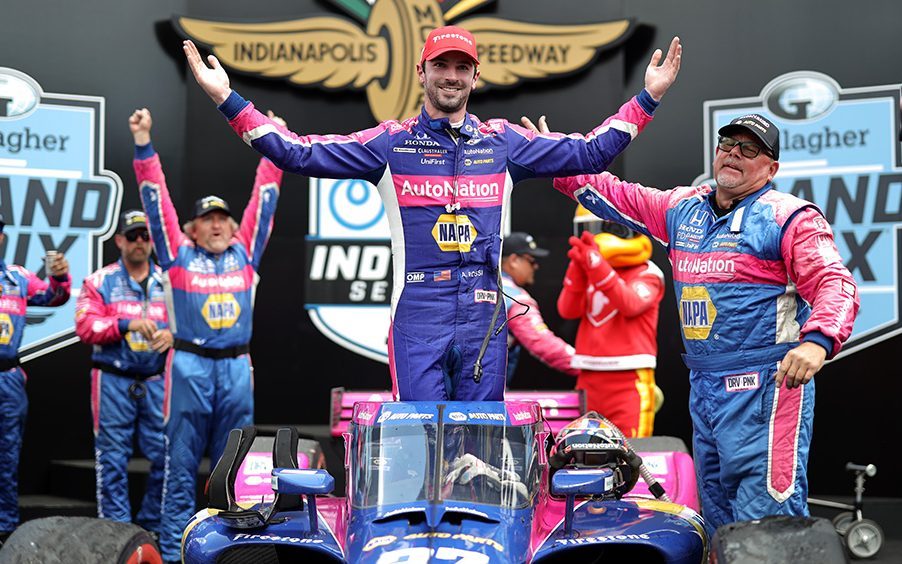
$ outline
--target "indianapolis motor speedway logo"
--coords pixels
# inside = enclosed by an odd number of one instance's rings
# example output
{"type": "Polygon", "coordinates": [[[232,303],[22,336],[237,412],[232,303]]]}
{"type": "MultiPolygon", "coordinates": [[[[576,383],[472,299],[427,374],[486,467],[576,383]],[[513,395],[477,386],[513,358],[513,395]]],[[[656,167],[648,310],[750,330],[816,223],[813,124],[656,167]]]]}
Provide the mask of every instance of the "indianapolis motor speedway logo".
{"type": "Polygon", "coordinates": [[[832,77],[817,72],[801,71],[779,76],[766,85],[758,96],[704,102],[705,171],[693,184],[712,183],[710,167],[719,127],[747,113],[762,113],[780,128],[780,168],[775,179],[777,189],[814,202],[824,213],[832,228],[838,249],[859,287],[861,307],[850,339],[839,356],[843,356],[889,338],[902,332],[902,307],[900,303],[900,281],[902,277],[899,250],[902,245],[902,150],[900,142],[900,84],[857,88],[842,88],[832,77]]]}
{"type": "MultiPolygon", "coordinates": [[[[632,31],[630,20],[561,25],[527,23],[487,16],[462,17],[476,9],[491,5],[493,0],[332,0],[333,4],[357,21],[330,15],[262,23],[227,22],[175,17],[173,22],[183,35],[208,46],[224,65],[241,73],[286,81],[293,85],[331,90],[364,90],[371,113],[377,121],[406,118],[418,114],[424,98],[415,70],[425,38],[432,29],[452,22],[474,33],[481,63],[478,90],[513,86],[525,80],[545,80],[570,74],[590,65],[602,50],[618,46],[632,31]]],[[[305,292],[307,310],[316,327],[331,339],[354,352],[387,363],[387,339],[391,290],[391,253],[388,224],[375,186],[363,180],[310,179],[310,225],[306,249],[308,277],[305,292]]]]}
{"type": "Polygon", "coordinates": [[[42,279],[47,277],[42,259],[48,249],[66,253],[73,282],[73,295],[64,306],[56,308],[29,307],[27,311],[27,327],[19,352],[23,361],[45,354],[77,340],[74,330],[75,303],[82,280],[103,264],[102,245],[112,234],[122,198],[122,182],[116,174],[104,169],[104,98],[98,97],[47,93],[29,76],[17,70],[0,67],[0,211],[6,224],[4,245],[0,246],[0,255],[6,263],[22,265],[42,279]]]}

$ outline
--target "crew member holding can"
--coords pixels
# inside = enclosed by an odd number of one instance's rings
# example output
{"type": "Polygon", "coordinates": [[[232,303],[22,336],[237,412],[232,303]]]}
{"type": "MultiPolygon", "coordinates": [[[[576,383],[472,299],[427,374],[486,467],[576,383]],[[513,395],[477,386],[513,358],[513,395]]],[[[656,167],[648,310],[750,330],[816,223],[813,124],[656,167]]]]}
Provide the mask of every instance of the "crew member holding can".
{"type": "MultiPolygon", "coordinates": [[[[17,482],[18,462],[28,405],[25,389],[26,375],[19,362],[18,352],[26,322],[26,306],[60,306],[68,301],[71,285],[68,263],[63,253],[54,251],[45,258],[47,279],[43,280],[22,266],[8,265],[0,257],[0,541],[4,541],[16,527],[19,519],[17,482]]],[[[5,223],[0,215],[0,249],[5,241],[3,230],[5,223]]]]}

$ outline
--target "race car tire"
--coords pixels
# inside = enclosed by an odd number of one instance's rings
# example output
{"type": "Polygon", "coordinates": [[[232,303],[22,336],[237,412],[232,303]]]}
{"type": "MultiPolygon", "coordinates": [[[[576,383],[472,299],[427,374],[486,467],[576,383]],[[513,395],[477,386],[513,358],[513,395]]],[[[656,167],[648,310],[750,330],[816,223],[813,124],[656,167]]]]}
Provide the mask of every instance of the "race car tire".
{"type": "Polygon", "coordinates": [[[629,439],[629,442],[635,452],[677,452],[690,453],[684,441],[678,437],[668,436],[653,436],[651,437],[629,439]]]}
{"type": "Polygon", "coordinates": [[[762,519],[728,524],[718,528],[712,540],[710,562],[718,564],[750,564],[764,562],[816,562],[820,564],[843,564],[847,561],[841,538],[835,530],[831,522],[826,519],[784,516],[771,516],[762,519]]]}
{"type": "Polygon", "coordinates": [[[157,543],[149,532],[136,525],[86,517],[61,517],[57,516],[32,520],[23,524],[14,531],[0,551],[0,564],[69,564],[74,562],[121,564],[161,564],[162,560],[157,543]]]}
{"type": "Polygon", "coordinates": [[[847,528],[845,532],[845,544],[851,556],[856,559],[861,559],[870,558],[878,553],[882,546],[884,539],[884,534],[881,527],[874,521],[867,519],[851,523],[847,528]]]}

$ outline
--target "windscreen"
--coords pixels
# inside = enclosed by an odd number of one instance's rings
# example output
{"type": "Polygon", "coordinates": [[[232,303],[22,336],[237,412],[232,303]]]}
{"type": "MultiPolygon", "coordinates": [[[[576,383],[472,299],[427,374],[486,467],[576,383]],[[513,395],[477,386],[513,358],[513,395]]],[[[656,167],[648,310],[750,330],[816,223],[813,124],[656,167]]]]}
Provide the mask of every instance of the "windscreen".
{"type": "Polygon", "coordinates": [[[400,425],[356,426],[351,476],[353,491],[352,503],[356,507],[367,507],[434,500],[451,500],[513,508],[530,506],[538,488],[539,471],[533,426],[446,424],[442,426],[441,449],[437,441],[438,425],[434,423],[408,422],[400,425]]]}

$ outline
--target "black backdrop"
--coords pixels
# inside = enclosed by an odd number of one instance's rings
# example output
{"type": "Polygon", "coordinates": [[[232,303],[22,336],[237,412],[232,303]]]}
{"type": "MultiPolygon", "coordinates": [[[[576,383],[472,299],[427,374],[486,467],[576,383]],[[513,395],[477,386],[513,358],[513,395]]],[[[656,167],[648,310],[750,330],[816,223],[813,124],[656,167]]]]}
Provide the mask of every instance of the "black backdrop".
{"type": "MultiPolygon", "coordinates": [[[[894,0],[727,3],[710,0],[694,1],[500,0],[482,11],[505,18],[546,23],[574,23],[631,17],[638,27],[622,48],[603,54],[592,66],[570,77],[546,83],[528,83],[511,90],[475,94],[470,110],[484,118],[547,114],[554,129],[586,132],[642,86],[644,67],[654,47],[665,47],[671,36],[680,35],[685,45],[683,71],[650,127],[611,168],[631,180],[662,188],[688,183],[703,171],[702,100],[755,95],[772,77],[794,70],[816,70],[830,75],[845,87],[896,83],[902,76],[898,30],[902,9],[894,0]]],[[[215,191],[242,207],[253,179],[256,155],[235,138],[212,105],[186,75],[179,40],[169,21],[174,14],[221,19],[285,19],[317,13],[337,13],[328,2],[305,0],[130,2],[96,0],[68,3],[45,0],[7,0],[0,20],[0,64],[32,75],[46,91],[106,97],[106,167],[120,174],[125,186],[123,208],[139,206],[131,169],[132,143],[125,119],[135,107],[147,106],[154,114],[154,144],[161,155],[178,209],[185,214],[196,197],[215,191]]],[[[350,353],[319,334],[303,310],[304,250],[308,210],[307,179],[286,175],[273,238],[261,267],[253,345],[258,423],[326,423],[329,388],[340,385],[358,389],[387,388],[387,366],[350,353]]],[[[826,366],[819,375],[810,489],[818,494],[850,493],[850,481],[841,468],[848,459],[876,463],[888,477],[895,459],[883,437],[898,437],[901,426],[895,417],[902,385],[892,350],[901,343],[898,336],[826,366]]],[[[49,459],[92,457],[89,400],[89,351],[85,345],[73,345],[27,363],[30,406],[21,469],[21,493],[39,492],[45,483],[49,459]]],[[[544,260],[533,291],[551,328],[572,342],[576,324],[560,321],[553,306],[565,266],[563,252],[571,226],[573,203],[551,191],[549,181],[533,181],[517,186],[512,205],[512,228],[532,232],[544,246],[562,251],[544,260]]],[[[272,108],[299,132],[347,132],[374,124],[362,92],[331,93],[233,75],[233,86],[263,109],[272,108]]],[[[669,288],[660,314],[658,382],[668,398],[656,421],[656,432],[690,438],[687,372],[681,362],[675,300],[669,288]]],[[[524,355],[514,382],[518,388],[566,388],[573,383],[524,355]]],[[[869,481],[869,494],[899,495],[888,478],[869,481]]],[[[670,269],[660,248],[654,258],[669,277],[670,269]]],[[[116,249],[109,241],[105,257],[116,257],[116,249]]]]}

